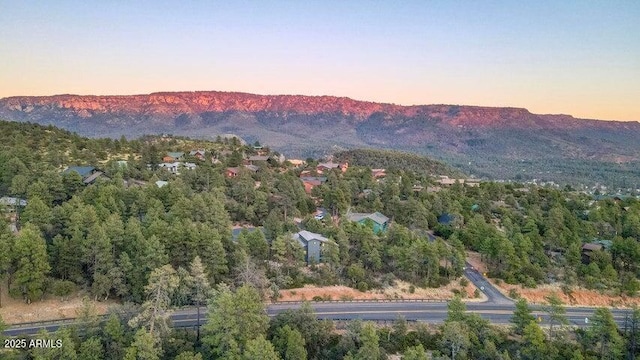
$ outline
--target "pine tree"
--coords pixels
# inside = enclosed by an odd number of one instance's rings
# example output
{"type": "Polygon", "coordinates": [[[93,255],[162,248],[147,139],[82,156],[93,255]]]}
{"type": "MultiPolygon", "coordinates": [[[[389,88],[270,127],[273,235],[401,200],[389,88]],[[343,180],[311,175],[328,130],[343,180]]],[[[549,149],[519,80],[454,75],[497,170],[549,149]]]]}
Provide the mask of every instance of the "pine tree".
{"type": "Polygon", "coordinates": [[[264,335],[260,335],[254,339],[249,340],[246,345],[246,348],[241,358],[243,360],[280,360],[280,358],[275,350],[273,346],[269,341],[265,339],[264,335]]]}
{"type": "Polygon", "coordinates": [[[39,229],[32,225],[26,225],[15,239],[13,255],[16,270],[14,274],[14,280],[12,284],[14,294],[19,294],[29,303],[42,297],[46,284],[46,277],[51,268],[48,262],[48,256],[46,250],[46,244],[40,233],[39,229]]]}
{"type": "MultiPolygon", "coordinates": [[[[200,325],[200,309],[202,304],[207,300],[211,287],[208,277],[203,266],[199,256],[196,256],[193,260],[190,266],[190,274],[192,282],[192,298],[197,308],[197,324],[200,325]]],[[[197,326],[197,342],[200,342],[200,326],[197,326]]]]}
{"type": "Polygon", "coordinates": [[[512,317],[510,321],[514,324],[514,330],[516,334],[522,334],[525,328],[530,322],[535,320],[535,318],[532,314],[530,309],[525,299],[521,298],[516,301],[516,307],[512,317]]]}
{"type": "Polygon", "coordinates": [[[145,289],[147,296],[147,300],[142,305],[142,312],[129,322],[130,327],[135,327],[142,326],[147,329],[150,335],[154,336],[157,332],[162,335],[168,333],[169,327],[167,322],[170,314],[168,312],[171,302],[171,295],[178,285],[178,278],[174,269],[170,265],[166,265],[154,270],[149,277],[149,282],[145,289]]]}

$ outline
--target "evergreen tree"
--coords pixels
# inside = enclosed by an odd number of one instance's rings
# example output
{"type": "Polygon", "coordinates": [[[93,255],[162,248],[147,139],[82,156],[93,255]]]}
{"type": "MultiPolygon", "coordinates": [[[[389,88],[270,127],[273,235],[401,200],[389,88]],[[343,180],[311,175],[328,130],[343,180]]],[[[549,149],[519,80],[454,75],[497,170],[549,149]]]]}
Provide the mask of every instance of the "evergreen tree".
{"type": "Polygon", "coordinates": [[[264,335],[259,335],[254,339],[252,339],[247,342],[245,350],[241,358],[243,360],[279,360],[281,359],[278,355],[273,346],[269,341],[265,339],[264,335]]]}
{"type": "Polygon", "coordinates": [[[51,268],[48,262],[48,256],[46,250],[46,244],[39,231],[34,225],[26,225],[18,235],[15,240],[13,252],[13,258],[15,266],[14,280],[12,284],[12,290],[13,294],[22,296],[28,304],[42,297],[46,286],[46,277],[51,268]]]}
{"type": "Polygon", "coordinates": [[[516,306],[513,316],[510,321],[514,324],[514,330],[516,334],[523,334],[524,329],[530,322],[535,320],[535,318],[532,314],[530,309],[525,299],[521,298],[516,301],[515,307],[516,306]]]}

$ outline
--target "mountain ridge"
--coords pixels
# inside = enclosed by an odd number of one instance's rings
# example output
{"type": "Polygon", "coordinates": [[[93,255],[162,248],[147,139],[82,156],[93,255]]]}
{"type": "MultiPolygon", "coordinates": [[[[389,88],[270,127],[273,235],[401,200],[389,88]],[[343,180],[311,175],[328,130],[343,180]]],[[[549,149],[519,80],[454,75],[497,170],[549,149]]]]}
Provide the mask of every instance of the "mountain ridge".
{"type": "Polygon", "coordinates": [[[592,175],[594,171],[602,172],[602,178],[617,176],[620,171],[630,176],[623,184],[640,182],[640,123],[583,119],[561,114],[535,114],[524,108],[457,105],[402,105],[355,100],[347,97],[291,95],[261,95],[238,92],[197,91],[193,92],[161,92],[139,95],[62,95],[31,97],[12,97],[0,99],[0,119],[58,126],[87,136],[102,137],[136,136],[162,133],[205,138],[231,133],[250,141],[258,140],[290,156],[321,156],[330,154],[335,149],[364,148],[386,148],[423,154],[448,162],[464,172],[490,178],[550,179],[595,181],[592,175]]]}

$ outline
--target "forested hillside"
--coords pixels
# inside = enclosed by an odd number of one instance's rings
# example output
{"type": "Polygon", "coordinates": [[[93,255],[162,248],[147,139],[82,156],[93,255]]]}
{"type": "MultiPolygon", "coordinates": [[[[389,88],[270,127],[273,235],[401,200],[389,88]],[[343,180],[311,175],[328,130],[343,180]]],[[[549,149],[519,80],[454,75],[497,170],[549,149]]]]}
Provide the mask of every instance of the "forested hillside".
{"type": "Polygon", "coordinates": [[[308,309],[279,316],[271,321],[264,315],[263,301],[278,301],[280,290],[309,285],[346,285],[362,290],[387,287],[402,279],[418,287],[438,287],[461,278],[466,249],[481,252],[492,277],[533,287],[543,283],[560,283],[568,289],[580,285],[615,294],[637,296],[640,255],[640,201],[632,197],[597,200],[578,192],[486,182],[477,187],[458,184],[437,186],[435,176],[447,169],[427,159],[400,160],[399,155],[368,151],[351,153],[353,161],[348,168],[295,168],[266,147],[245,145],[233,138],[209,142],[171,137],[147,137],[136,140],[88,139],[50,127],[0,122],[0,197],[18,199],[2,206],[6,226],[0,226],[0,284],[14,297],[29,302],[81,292],[98,301],[115,299],[129,310],[116,310],[105,325],[85,322],[81,331],[62,330],[53,336],[64,340],[67,356],[52,352],[3,352],[3,359],[111,358],[118,359],[282,358],[287,359],[384,358],[385,354],[409,353],[417,360],[426,348],[437,356],[480,359],[534,358],[542,353],[559,359],[577,353],[595,357],[605,350],[625,353],[626,342],[610,323],[610,313],[602,309],[600,326],[570,339],[551,334],[548,342],[538,324],[524,317],[512,334],[494,328],[478,317],[453,311],[449,322],[435,330],[420,326],[409,331],[401,320],[392,329],[378,329],[370,324],[353,323],[346,333],[336,333],[331,323],[316,320],[308,309]],[[202,306],[210,304],[201,339],[193,331],[171,331],[164,316],[177,306],[202,306]],[[305,250],[292,235],[303,229],[326,237],[319,262],[306,257],[305,250]],[[63,170],[72,165],[93,166],[104,174],[90,182],[77,172],[63,170]],[[378,213],[389,219],[387,228],[370,221],[349,220],[352,213],[378,213]],[[607,245],[586,254],[582,244],[599,241],[607,245]],[[168,158],[184,161],[175,172],[166,166],[168,158]],[[370,168],[388,168],[384,177],[375,179],[370,168]],[[319,183],[309,190],[304,182],[308,176],[319,183]],[[234,227],[251,227],[234,236],[234,227]],[[205,156],[199,159],[194,149],[205,150],[205,156]],[[589,339],[602,342],[604,347],[592,346],[589,339]]]}

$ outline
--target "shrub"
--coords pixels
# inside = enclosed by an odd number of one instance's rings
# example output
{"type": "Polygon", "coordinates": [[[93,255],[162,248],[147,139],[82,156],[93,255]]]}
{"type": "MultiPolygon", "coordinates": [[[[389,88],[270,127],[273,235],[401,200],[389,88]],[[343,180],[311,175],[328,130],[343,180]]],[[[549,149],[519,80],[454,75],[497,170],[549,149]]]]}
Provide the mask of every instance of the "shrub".
{"type": "Polygon", "coordinates": [[[474,291],[474,298],[480,298],[480,293],[479,289],[476,288],[474,291]]]}
{"type": "Polygon", "coordinates": [[[464,278],[461,278],[459,282],[460,286],[464,287],[468,286],[469,282],[466,278],[462,277],[464,278]]]}
{"type": "Polygon", "coordinates": [[[57,296],[61,297],[63,300],[70,295],[75,291],[75,285],[73,282],[66,280],[55,280],[52,285],[52,293],[57,296]]]}
{"type": "Polygon", "coordinates": [[[362,292],[366,292],[369,288],[369,286],[366,282],[362,281],[364,282],[359,282],[357,285],[357,289],[362,292]]]}
{"type": "Polygon", "coordinates": [[[346,301],[350,301],[354,299],[355,298],[351,295],[347,294],[342,294],[344,295],[340,295],[340,300],[346,301]]]}
{"type": "Polygon", "coordinates": [[[325,299],[321,296],[317,295],[312,298],[312,301],[317,302],[325,301],[323,300],[325,299]]]}
{"type": "Polygon", "coordinates": [[[520,295],[516,289],[513,288],[509,290],[509,297],[513,299],[519,299],[520,297],[520,295]]]}
{"type": "Polygon", "coordinates": [[[415,287],[412,283],[409,287],[409,292],[410,294],[414,294],[415,292],[415,287]]]}

